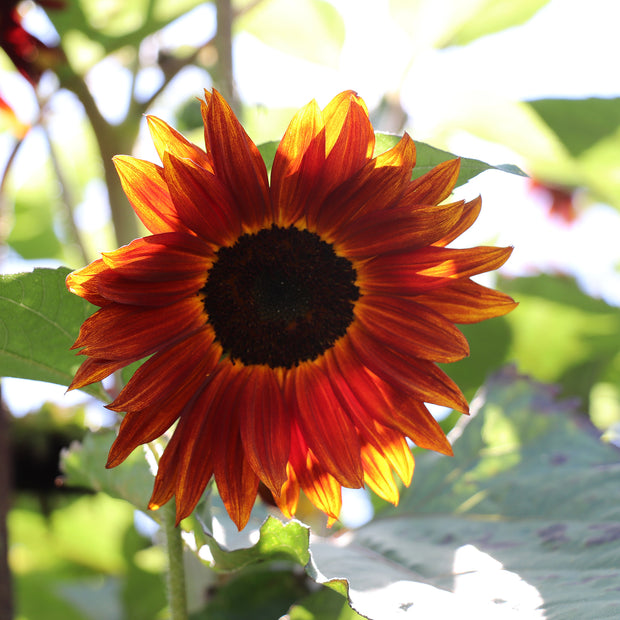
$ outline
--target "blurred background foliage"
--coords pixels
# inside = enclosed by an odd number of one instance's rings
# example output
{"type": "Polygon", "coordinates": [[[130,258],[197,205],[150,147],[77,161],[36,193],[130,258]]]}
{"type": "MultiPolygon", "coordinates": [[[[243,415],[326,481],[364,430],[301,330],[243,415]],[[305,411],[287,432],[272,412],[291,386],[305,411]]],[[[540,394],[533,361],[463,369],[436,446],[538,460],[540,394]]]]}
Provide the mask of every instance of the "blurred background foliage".
{"type": "MultiPolygon", "coordinates": [[[[134,1],[44,0],[36,2],[5,2],[0,20],[0,232],[2,273],[8,274],[43,267],[78,267],[143,232],[119,186],[110,158],[119,152],[155,159],[145,128],[144,113],[158,114],[200,144],[202,137],[200,112],[195,98],[215,86],[231,101],[256,143],[278,140],[294,110],[315,95],[322,106],[338,91],[353,87],[367,100],[376,130],[395,133],[410,132],[414,139],[492,164],[517,163],[531,179],[489,170],[458,190],[462,196],[483,195],[483,216],[462,242],[512,244],[516,252],[494,284],[520,301],[519,309],[508,316],[462,328],[471,345],[471,358],[444,368],[471,399],[492,372],[509,362],[538,380],[559,385],[562,396],[579,398],[579,411],[613,442],[620,431],[620,289],[618,244],[620,197],[620,87],[592,77],[611,75],[618,37],[611,37],[613,2],[576,3],[563,0],[363,0],[134,1]]],[[[75,443],[64,462],[73,486],[59,486],[58,453],[89,432],[115,423],[101,412],[101,403],[78,396],[46,402],[44,385],[5,381],[2,388],[8,405],[1,432],[11,440],[13,486],[8,522],[16,617],[22,620],[100,620],[165,618],[163,556],[153,540],[157,526],[119,498],[139,504],[132,485],[141,484],[149,493],[148,470],[120,485],[105,482],[98,473],[109,438],[105,436],[89,463],[75,443]]],[[[78,363],[67,348],[89,308],[80,300],[60,293],[66,271],[39,270],[27,276],[6,276],[0,285],[1,375],[67,384],[78,363]],[[53,340],[37,333],[40,307],[55,331],[53,340]]],[[[211,618],[348,619],[358,617],[338,591],[321,588],[287,555],[250,562],[234,575],[209,573],[194,556],[190,556],[192,618],[202,618],[207,600],[211,618]]],[[[344,523],[360,524],[369,510],[351,502],[344,523]]],[[[387,509],[380,499],[371,498],[376,515],[387,509]]],[[[92,387],[90,396],[106,398],[101,386],[92,387]]],[[[456,419],[449,414],[442,422],[449,431],[456,419]]],[[[313,522],[318,516],[302,512],[303,521],[313,522]]]]}

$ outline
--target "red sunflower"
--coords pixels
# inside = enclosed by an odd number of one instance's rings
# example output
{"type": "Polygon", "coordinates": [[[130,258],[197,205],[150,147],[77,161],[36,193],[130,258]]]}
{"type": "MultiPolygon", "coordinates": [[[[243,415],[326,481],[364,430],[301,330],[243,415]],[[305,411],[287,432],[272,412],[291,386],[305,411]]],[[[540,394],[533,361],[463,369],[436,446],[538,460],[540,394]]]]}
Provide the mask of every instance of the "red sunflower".
{"type": "MultiPolygon", "coordinates": [[[[64,61],[64,54],[59,46],[48,46],[36,37],[25,30],[22,24],[23,18],[18,8],[19,0],[3,0],[2,12],[0,10],[0,46],[23,76],[33,85],[37,85],[42,75],[45,70],[56,66],[64,61]]],[[[38,0],[36,4],[49,9],[63,9],[65,5],[64,0],[38,0]]]]}
{"type": "Polygon", "coordinates": [[[480,247],[454,250],[445,246],[475,222],[481,200],[444,203],[456,183],[460,161],[448,161],[411,182],[416,150],[408,134],[392,149],[373,158],[375,138],[364,102],[353,92],[340,93],[322,112],[313,101],[296,113],[277,150],[269,182],[264,160],[224,99],[215,91],[202,102],[206,150],[196,147],[159,118],[147,119],[163,166],[123,155],[114,159],[124,188],[139,217],[151,233],[69,275],[66,283],[72,292],[101,307],[82,327],[74,347],[87,356],[70,387],[75,389],[100,380],[116,370],[150,355],[108,408],[126,414],[110,452],[108,467],[119,465],[138,445],[154,440],[179,421],[161,458],[149,508],[157,508],[175,496],[178,521],[190,514],[213,476],[231,518],[241,530],[247,522],[260,482],[265,483],[285,516],[294,515],[300,490],[333,521],[341,509],[341,487],[368,486],[391,503],[399,501],[394,472],[408,485],[415,465],[405,437],[421,447],[451,455],[449,442],[423,403],[436,403],[467,413],[468,404],[459,389],[434,363],[459,360],[468,354],[468,342],[453,323],[469,323],[504,314],[516,305],[509,297],[472,282],[470,276],[498,268],[510,256],[511,248],[480,247]]]}

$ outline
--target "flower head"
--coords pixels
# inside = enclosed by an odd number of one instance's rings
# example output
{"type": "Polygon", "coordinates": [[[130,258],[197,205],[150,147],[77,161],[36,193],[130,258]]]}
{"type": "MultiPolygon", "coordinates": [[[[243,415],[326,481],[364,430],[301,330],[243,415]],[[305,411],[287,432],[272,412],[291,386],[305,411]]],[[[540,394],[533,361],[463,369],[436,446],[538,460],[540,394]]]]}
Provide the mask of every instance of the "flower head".
{"type": "MultiPolygon", "coordinates": [[[[22,24],[22,16],[17,7],[19,0],[5,0],[2,12],[0,16],[0,46],[23,76],[34,86],[38,83],[44,71],[64,61],[64,54],[59,46],[49,46],[27,31],[22,24]]],[[[39,5],[52,9],[59,9],[64,8],[65,4],[64,0],[37,0],[39,5]]]]}
{"type": "Polygon", "coordinates": [[[358,488],[365,483],[390,502],[399,501],[394,472],[408,485],[415,467],[406,436],[422,447],[450,455],[450,444],[423,403],[438,403],[467,413],[467,402],[456,385],[434,363],[459,360],[468,354],[468,343],[453,323],[470,323],[509,312],[515,304],[509,297],[472,282],[470,276],[499,267],[510,255],[510,248],[451,249],[445,246],[473,223],[480,209],[480,199],[445,203],[458,177],[459,160],[448,161],[411,182],[416,148],[407,134],[390,150],[373,158],[374,134],[364,102],[353,92],[341,92],[322,112],[313,101],[296,113],[276,151],[270,183],[262,157],[223,98],[215,91],[202,102],[206,150],[195,146],[157,117],[147,119],[163,166],[122,155],[114,159],[126,194],[150,234],[68,275],[68,289],[102,308],[84,322],[74,347],[87,357],[70,387],[75,389],[101,379],[123,366],[149,356],[108,408],[125,414],[107,466],[117,466],[139,445],[159,437],[179,420],[160,460],[150,507],[155,508],[175,497],[179,520],[191,513],[212,476],[232,519],[240,529],[245,525],[262,481],[286,516],[294,515],[300,490],[333,520],[339,516],[342,486],[358,488]]]}

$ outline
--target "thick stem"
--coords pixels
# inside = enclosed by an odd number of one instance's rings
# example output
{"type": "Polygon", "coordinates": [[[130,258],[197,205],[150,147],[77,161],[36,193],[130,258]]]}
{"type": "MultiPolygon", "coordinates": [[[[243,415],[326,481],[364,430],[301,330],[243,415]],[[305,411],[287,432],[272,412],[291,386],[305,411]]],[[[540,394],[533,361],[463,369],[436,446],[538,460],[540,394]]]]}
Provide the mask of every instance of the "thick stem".
{"type": "Polygon", "coordinates": [[[181,535],[181,529],[175,525],[176,521],[176,508],[173,500],[162,507],[162,524],[168,560],[167,587],[168,585],[168,600],[171,620],[187,620],[188,617],[183,552],[183,543],[181,535]]]}
{"type": "Polygon", "coordinates": [[[115,126],[108,123],[102,115],[84,81],[78,76],[72,73],[59,74],[61,85],[75,94],[83,106],[95,134],[103,164],[105,181],[108,192],[113,223],[119,244],[126,244],[140,236],[137,220],[121,187],[112,159],[114,155],[130,153],[138,131],[139,119],[129,119],[121,125],[115,126]]]}

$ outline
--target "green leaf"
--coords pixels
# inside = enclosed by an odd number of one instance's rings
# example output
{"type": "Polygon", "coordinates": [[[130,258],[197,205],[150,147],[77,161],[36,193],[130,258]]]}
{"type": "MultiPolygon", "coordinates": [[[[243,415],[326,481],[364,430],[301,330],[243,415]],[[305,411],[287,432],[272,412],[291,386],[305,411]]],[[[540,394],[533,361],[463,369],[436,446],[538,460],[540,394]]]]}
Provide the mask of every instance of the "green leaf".
{"type": "Polygon", "coordinates": [[[548,4],[549,0],[521,0],[517,3],[513,0],[481,0],[481,1],[467,3],[472,9],[470,14],[466,17],[443,43],[444,47],[455,45],[466,45],[478,38],[504,30],[508,28],[520,25],[526,22],[544,6],[548,4]]]}
{"type": "MultiPolygon", "coordinates": [[[[63,451],[61,455],[61,469],[65,476],[65,482],[67,486],[83,487],[104,492],[115,498],[126,500],[140,510],[146,510],[153,486],[154,478],[150,470],[142,450],[136,450],[120,465],[111,469],[105,468],[109,450],[116,436],[112,430],[98,433],[88,433],[82,443],[73,443],[69,449],[63,451]]],[[[149,513],[157,519],[157,512],[149,513]]]]}
{"type": "Polygon", "coordinates": [[[257,7],[238,20],[235,25],[236,30],[250,33],[266,44],[288,54],[300,57],[311,62],[332,66],[337,64],[345,36],[344,24],[341,16],[332,4],[324,0],[299,0],[292,2],[285,0],[272,0],[259,3],[257,7]]]}
{"type": "Polygon", "coordinates": [[[258,145],[258,149],[264,161],[267,168],[268,172],[270,172],[272,168],[275,155],[280,141],[269,141],[258,145]]]}
{"type": "MultiPolygon", "coordinates": [[[[416,165],[413,171],[412,179],[416,179],[426,173],[439,164],[445,161],[454,159],[459,156],[424,143],[416,141],[416,165]]],[[[456,186],[460,186],[484,171],[493,169],[521,176],[528,176],[514,164],[504,164],[495,166],[478,160],[467,158],[461,158],[461,167],[456,186]]],[[[402,136],[377,132],[375,134],[376,140],[374,156],[383,153],[396,145],[402,136]]],[[[279,141],[270,141],[257,146],[266,164],[268,171],[271,169],[279,141]]]]}
{"type": "MultiPolygon", "coordinates": [[[[416,179],[429,171],[440,163],[460,156],[437,148],[422,142],[415,141],[416,153],[416,162],[412,178],[416,179]]],[[[511,164],[493,165],[474,159],[461,157],[461,165],[456,187],[460,186],[479,174],[487,170],[497,170],[521,176],[528,176],[516,166],[511,164]]],[[[393,147],[400,140],[400,136],[376,132],[375,156],[393,147]]]]}
{"type": "MultiPolygon", "coordinates": [[[[70,270],[64,268],[54,269],[36,269],[31,273],[13,274],[0,276],[0,375],[68,385],[83,359],[77,356],[70,348],[78,334],[80,325],[94,311],[94,306],[67,291],[64,281],[70,270]]],[[[84,390],[105,400],[105,395],[99,383],[84,390]]]]}
{"type": "Polygon", "coordinates": [[[241,548],[231,549],[227,538],[226,543],[219,541],[212,535],[207,536],[207,543],[213,556],[214,562],[213,566],[216,570],[227,571],[237,570],[256,562],[277,559],[290,561],[298,564],[305,565],[309,559],[308,551],[309,529],[304,525],[296,521],[292,521],[286,524],[273,517],[269,517],[262,525],[258,533],[259,537],[257,544],[241,548]]]}
{"type": "Polygon", "coordinates": [[[362,620],[363,617],[352,610],[347,601],[346,597],[329,588],[323,588],[301,600],[289,610],[288,617],[291,620],[362,620]]]}
{"type": "Polygon", "coordinates": [[[620,178],[617,172],[620,166],[620,127],[618,121],[620,106],[617,99],[547,100],[513,103],[491,101],[468,111],[455,113],[453,120],[446,120],[446,131],[464,131],[517,152],[525,161],[524,166],[533,178],[545,183],[584,190],[581,202],[587,205],[591,201],[604,202],[620,210],[620,178]]]}
{"type": "Polygon", "coordinates": [[[507,359],[517,359],[521,369],[545,381],[561,384],[567,394],[580,396],[587,403],[593,385],[602,380],[620,385],[620,311],[601,300],[586,295],[571,278],[544,276],[528,278],[506,279],[501,282],[501,289],[515,298],[520,303],[519,308],[504,318],[511,331],[510,343],[507,359]]]}
{"type": "Polygon", "coordinates": [[[190,620],[247,620],[251,618],[277,619],[284,616],[291,604],[306,593],[304,582],[295,574],[279,565],[273,564],[253,566],[237,573],[218,588],[209,598],[208,606],[202,611],[191,615],[190,620]]]}
{"type": "Polygon", "coordinates": [[[432,48],[440,48],[452,45],[465,45],[482,36],[494,33],[524,23],[550,0],[521,0],[517,2],[510,0],[446,0],[390,0],[389,5],[394,21],[411,36],[412,44],[412,53],[416,54],[432,48]]]}
{"type": "Polygon", "coordinates": [[[573,157],[579,157],[598,142],[617,132],[620,127],[620,98],[589,98],[580,100],[568,99],[545,99],[530,101],[528,103],[564,144],[573,157]]]}
{"type": "Polygon", "coordinates": [[[518,375],[511,367],[492,377],[480,395],[481,407],[471,419],[464,418],[453,434],[454,458],[424,452],[418,456],[412,487],[403,494],[401,504],[363,528],[338,538],[312,542],[310,571],[319,582],[340,586],[345,577],[353,609],[370,618],[384,618],[408,611],[414,617],[446,617],[450,613],[473,617],[612,618],[620,614],[620,594],[616,586],[620,578],[620,451],[602,442],[586,418],[577,414],[574,401],[558,401],[554,389],[518,375]]]}

